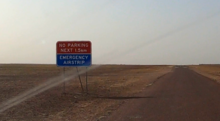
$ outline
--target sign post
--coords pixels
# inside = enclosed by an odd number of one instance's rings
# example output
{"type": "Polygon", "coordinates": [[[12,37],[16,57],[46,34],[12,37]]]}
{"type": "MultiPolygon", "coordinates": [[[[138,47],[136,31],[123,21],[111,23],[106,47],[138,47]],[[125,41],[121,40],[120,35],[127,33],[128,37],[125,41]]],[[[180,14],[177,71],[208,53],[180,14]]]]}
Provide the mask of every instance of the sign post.
{"type": "MultiPolygon", "coordinates": [[[[65,67],[63,67],[63,78],[65,78],[65,67]]],[[[63,91],[65,94],[65,81],[63,84],[63,91]]]]}
{"type": "Polygon", "coordinates": [[[78,67],[76,67],[78,75],[79,80],[81,85],[82,91],[83,93],[84,91],[84,90],[81,79],[79,74],[78,67]]]}
{"type": "MultiPolygon", "coordinates": [[[[56,63],[58,67],[86,67],[91,66],[92,62],[92,49],[91,51],[92,45],[90,41],[58,41],[56,44],[56,63]]],[[[87,71],[86,73],[86,90],[88,94],[87,81],[87,71]]],[[[81,85],[82,90],[84,90],[82,85],[80,77],[79,77],[81,85]]],[[[64,92],[65,90],[65,81],[64,83],[64,92]]]]}
{"type": "Polygon", "coordinates": [[[87,66],[86,68],[86,92],[88,95],[88,84],[87,71],[87,66]]]}

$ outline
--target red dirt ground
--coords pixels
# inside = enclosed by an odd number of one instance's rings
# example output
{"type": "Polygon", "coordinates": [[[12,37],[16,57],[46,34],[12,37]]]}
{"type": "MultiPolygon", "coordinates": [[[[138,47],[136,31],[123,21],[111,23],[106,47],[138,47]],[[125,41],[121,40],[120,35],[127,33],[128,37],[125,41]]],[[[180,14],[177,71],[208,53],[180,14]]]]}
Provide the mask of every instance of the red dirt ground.
{"type": "MultiPolygon", "coordinates": [[[[66,92],[67,93],[63,94],[63,85],[59,85],[28,100],[14,107],[7,110],[0,115],[0,120],[9,121],[37,121],[41,120],[46,121],[64,121],[62,120],[71,121],[83,121],[100,120],[105,117],[109,115],[121,105],[129,99],[134,95],[143,91],[148,85],[161,76],[171,71],[173,66],[148,66],[126,65],[104,65],[99,68],[92,71],[88,72],[88,84],[89,94],[87,95],[81,92],[80,84],[78,78],[73,79],[66,83],[66,92]]],[[[63,69],[59,68],[54,65],[0,65],[0,103],[1,103],[13,97],[46,81],[51,78],[61,74],[63,69]]],[[[76,74],[76,69],[72,68],[67,68],[67,71],[71,71],[76,74]]],[[[85,75],[81,75],[82,81],[85,86],[85,75]]]]}

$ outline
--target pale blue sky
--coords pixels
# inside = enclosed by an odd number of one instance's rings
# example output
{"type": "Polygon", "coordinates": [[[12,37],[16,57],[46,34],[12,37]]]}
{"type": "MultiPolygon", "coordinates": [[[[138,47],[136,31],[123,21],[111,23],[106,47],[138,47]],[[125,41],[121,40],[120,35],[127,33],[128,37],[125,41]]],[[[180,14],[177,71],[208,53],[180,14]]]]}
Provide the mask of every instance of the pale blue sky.
{"type": "Polygon", "coordinates": [[[0,63],[56,63],[56,42],[64,40],[91,40],[93,47],[93,63],[98,64],[108,63],[119,64],[188,64],[211,63],[220,63],[220,1],[216,0],[127,0],[56,0],[0,0],[0,63]]]}

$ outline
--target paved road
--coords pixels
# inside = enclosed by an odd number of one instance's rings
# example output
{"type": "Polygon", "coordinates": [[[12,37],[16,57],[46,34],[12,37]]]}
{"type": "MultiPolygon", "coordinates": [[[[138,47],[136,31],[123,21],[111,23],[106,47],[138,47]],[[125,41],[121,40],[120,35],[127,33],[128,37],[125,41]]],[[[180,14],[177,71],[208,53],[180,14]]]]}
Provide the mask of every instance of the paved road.
{"type": "Polygon", "coordinates": [[[187,68],[180,67],[175,69],[174,71],[170,73],[156,81],[153,85],[147,88],[144,92],[145,93],[138,95],[143,98],[132,99],[128,101],[124,104],[116,111],[112,115],[105,120],[110,121],[220,121],[220,85],[213,81],[203,76],[202,76],[187,68]]]}

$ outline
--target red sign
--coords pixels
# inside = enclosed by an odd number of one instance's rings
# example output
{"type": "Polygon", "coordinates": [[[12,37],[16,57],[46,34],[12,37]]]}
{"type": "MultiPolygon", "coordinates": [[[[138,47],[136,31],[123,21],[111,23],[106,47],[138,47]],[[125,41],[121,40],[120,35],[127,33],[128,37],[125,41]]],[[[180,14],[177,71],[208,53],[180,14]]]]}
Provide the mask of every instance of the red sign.
{"type": "Polygon", "coordinates": [[[90,54],[91,52],[91,42],[89,41],[58,41],[56,47],[57,45],[57,54],[81,54],[81,53],[86,54],[90,54]]]}

